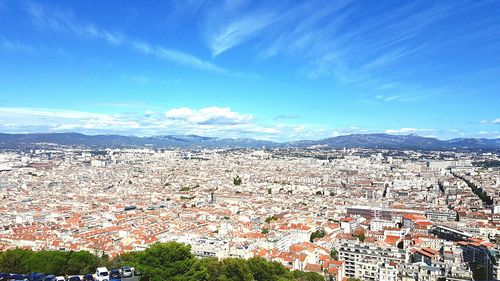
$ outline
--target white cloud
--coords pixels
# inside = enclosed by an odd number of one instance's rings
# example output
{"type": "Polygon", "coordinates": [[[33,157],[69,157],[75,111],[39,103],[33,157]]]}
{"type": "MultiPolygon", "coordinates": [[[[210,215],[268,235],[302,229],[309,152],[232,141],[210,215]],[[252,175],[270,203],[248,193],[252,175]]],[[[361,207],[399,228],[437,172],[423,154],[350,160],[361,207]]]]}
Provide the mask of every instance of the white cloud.
{"type": "Polygon", "coordinates": [[[500,124],[500,118],[495,118],[497,119],[489,120],[482,120],[481,119],[480,124],[500,124]]]}
{"type": "Polygon", "coordinates": [[[117,115],[65,110],[36,108],[0,108],[0,118],[6,120],[9,126],[0,125],[0,130],[3,126],[9,128],[9,131],[15,130],[18,131],[39,131],[43,132],[48,131],[65,131],[78,130],[102,132],[111,131],[121,131],[140,128],[140,124],[136,121],[129,118],[125,115],[117,115]]]}
{"type": "Polygon", "coordinates": [[[272,123],[268,124],[256,123],[253,115],[236,112],[227,107],[207,107],[199,109],[183,108],[173,108],[167,111],[162,116],[155,111],[147,110],[143,114],[133,113],[109,114],[48,108],[14,108],[0,107],[0,131],[7,133],[52,132],[65,132],[70,131],[91,134],[119,134],[145,136],[171,134],[189,134],[225,138],[249,138],[279,141],[306,139],[317,139],[329,136],[328,131],[317,125],[288,125],[272,123]]]}
{"type": "Polygon", "coordinates": [[[146,117],[150,117],[157,114],[157,112],[152,110],[147,110],[144,112],[144,116],[146,117]]]}
{"type": "Polygon", "coordinates": [[[335,137],[343,135],[358,134],[372,133],[372,131],[370,131],[365,128],[360,127],[356,126],[346,126],[348,127],[336,128],[329,133],[331,134],[327,137],[335,137]]]}
{"type": "Polygon", "coordinates": [[[250,114],[243,114],[233,111],[227,107],[207,107],[198,110],[194,110],[189,108],[180,108],[172,109],[166,112],[165,113],[165,117],[172,119],[183,120],[187,122],[202,125],[209,125],[220,124],[229,125],[246,124],[251,122],[254,116],[250,114]]]}
{"type": "Polygon", "coordinates": [[[401,128],[399,129],[388,129],[384,131],[385,133],[390,134],[407,134],[426,133],[431,133],[436,131],[433,129],[428,129],[410,128],[401,128]]]}
{"type": "Polygon", "coordinates": [[[193,110],[192,110],[188,108],[185,107],[181,108],[175,108],[165,112],[165,117],[175,119],[187,119],[193,115],[193,110]]]}
{"type": "Polygon", "coordinates": [[[377,130],[372,130],[359,126],[340,127],[332,129],[320,124],[287,124],[277,123],[274,119],[261,123],[253,115],[234,111],[227,107],[214,107],[195,109],[185,107],[173,108],[161,114],[157,111],[147,110],[143,113],[128,113],[110,114],[48,108],[22,108],[0,107],[0,132],[11,133],[46,132],[64,132],[71,131],[89,134],[119,134],[143,136],[174,134],[184,135],[189,134],[225,138],[246,138],[263,139],[277,141],[302,140],[308,139],[313,140],[336,136],[352,134],[362,134],[382,132],[390,134],[416,134],[424,136],[452,137],[457,136],[473,136],[493,137],[498,136],[498,131],[484,131],[474,134],[453,130],[440,131],[434,129],[405,127],[397,129],[377,130]]]}

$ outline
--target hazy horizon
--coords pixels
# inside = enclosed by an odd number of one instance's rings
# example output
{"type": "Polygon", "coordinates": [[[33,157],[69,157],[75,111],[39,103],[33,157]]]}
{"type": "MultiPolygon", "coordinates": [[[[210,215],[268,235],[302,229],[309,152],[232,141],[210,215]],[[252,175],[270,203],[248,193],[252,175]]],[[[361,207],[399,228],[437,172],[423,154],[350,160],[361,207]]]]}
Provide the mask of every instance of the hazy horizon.
{"type": "Polygon", "coordinates": [[[71,131],[67,131],[63,132],[29,132],[7,133],[0,132],[0,134],[25,135],[48,134],[82,134],[88,136],[117,136],[128,137],[149,138],[162,137],[166,136],[171,137],[197,137],[215,139],[250,139],[258,141],[267,141],[277,143],[297,142],[304,141],[317,141],[326,139],[331,138],[342,137],[354,135],[378,135],[401,136],[413,136],[427,138],[433,138],[442,141],[448,141],[458,139],[473,139],[480,140],[478,139],[496,140],[500,138],[475,138],[471,137],[467,138],[448,138],[448,139],[431,136],[423,136],[415,133],[401,134],[393,134],[382,132],[351,133],[347,134],[343,134],[332,136],[325,138],[313,139],[315,138],[307,139],[285,140],[270,140],[263,138],[237,138],[221,137],[205,135],[189,134],[180,135],[172,134],[143,135],[139,135],[119,133],[83,133],[71,131]]]}

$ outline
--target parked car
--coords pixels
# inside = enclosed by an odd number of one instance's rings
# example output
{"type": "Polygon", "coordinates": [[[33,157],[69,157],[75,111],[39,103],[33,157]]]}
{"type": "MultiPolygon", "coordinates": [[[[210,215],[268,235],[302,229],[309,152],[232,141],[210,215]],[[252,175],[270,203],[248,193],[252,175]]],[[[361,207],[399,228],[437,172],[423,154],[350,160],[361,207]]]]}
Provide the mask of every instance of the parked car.
{"type": "Polygon", "coordinates": [[[91,274],[86,274],[84,275],[82,280],[85,281],[95,281],[95,279],[93,275],[91,274]]]}
{"type": "Polygon", "coordinates": [[[0,273],[0,281],[4,281],[8,280],[8,279],[10,276],[10,274],[6,273],[0,273]]]}
{"type": "Polygon", "coordinates": [[[66,281],[66,278],[63,276],[57,276],[55,280],[58,281],[66,281]]]}
{"type": "Polygon", "coordinates": [[[45,274],[43,273],[30,273],[28,276],[28,280],[31,281],[44,281],[45,277],[45,274]]]}
{"type": "Polygon", "coordinates": [[[121,279],[121,275],[119,270],[117,269],[112,269],[109,274],[109,281],[120,281],[121,279]]]}
{"type": "Polygon", "coordinates": [[[44,279],[44,281],[56,281],[56,277],[53,275],[47,275],[44,279]]]}
{"type": "Polygon", "coordinates": [[[105,267],[100,267],[96,269],[96,275],[97,281],[109,281],[109,272],[107,268],[105,267]]]}
{"type": "Polygon", "coordinates": [[[134,269],[136,268],[132,267],[131,266],[132,273],[133,271],[133,276],[141,276],[141,273],[134,269]]]}
{"type": "Polygon", "coordinates": [[[21,280],[23,281],[28,280],[28,276],[27,275],[19,274],[11,274],[7,280],[12,280],[19,281],[17,280],[21,281],[21,280]]]}
{"type": "Polygon", "coordinates": [[[122,277],[127,278],[127,277],[131,277],[133,274],[131,267],[127,266],[123,266],[121,269],[121,271],[122,277]]]}
{"type": "Polygon", "coordinates": [[[69,281],[81,281],[81,280],[80,276],[76,275],[72,276],[71,276],[66,280],[69,281]]]}

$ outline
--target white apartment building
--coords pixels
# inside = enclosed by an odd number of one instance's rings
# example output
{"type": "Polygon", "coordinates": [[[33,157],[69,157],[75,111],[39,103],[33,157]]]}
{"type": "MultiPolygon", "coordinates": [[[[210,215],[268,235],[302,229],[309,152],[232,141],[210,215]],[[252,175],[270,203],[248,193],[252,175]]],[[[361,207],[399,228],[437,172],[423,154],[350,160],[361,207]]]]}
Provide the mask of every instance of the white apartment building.
{"type": "Polygon", "coordinates": [[[387,263],[394,262],[403,263],[408,259],[405,251],[401,249],[390,247],[383,248],[359,243],[343,243],[339,249],[339,259],[345,262],[345,268],[346,276],[351,277],[359,276],[363,274],[367,275],[372,275],[373,271],[370,266],[365,263],[369,260],[376,265],[378,263],[387,263]]]}

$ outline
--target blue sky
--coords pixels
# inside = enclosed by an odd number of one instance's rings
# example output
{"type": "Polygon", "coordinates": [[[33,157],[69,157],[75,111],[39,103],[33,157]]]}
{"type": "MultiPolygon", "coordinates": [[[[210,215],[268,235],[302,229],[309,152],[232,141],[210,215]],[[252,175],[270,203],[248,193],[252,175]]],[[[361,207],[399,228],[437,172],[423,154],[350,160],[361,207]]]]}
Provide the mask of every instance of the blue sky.
{"type": "Polygon", "coordinates": [[[223,137],[248,137],[278,141],[322,138],[353,133],[385,132],[395,134],[415,134],[446,139],[461,137],[500,138],[500,1],[461,0],[423,1],[244,1],[28,1],[0,0],[0,132],[81,132],[91,134],[107,133],[133,135],[188,134],[223,137]]]}

